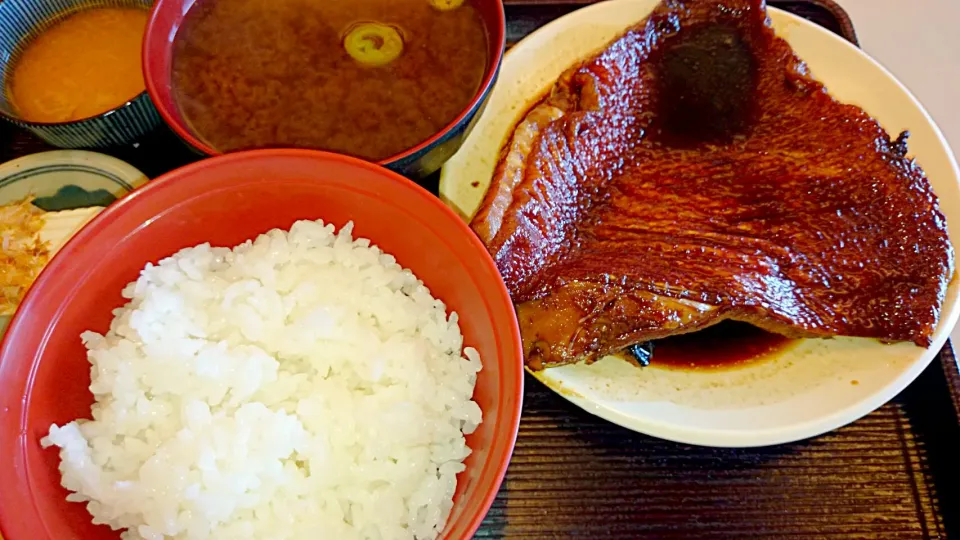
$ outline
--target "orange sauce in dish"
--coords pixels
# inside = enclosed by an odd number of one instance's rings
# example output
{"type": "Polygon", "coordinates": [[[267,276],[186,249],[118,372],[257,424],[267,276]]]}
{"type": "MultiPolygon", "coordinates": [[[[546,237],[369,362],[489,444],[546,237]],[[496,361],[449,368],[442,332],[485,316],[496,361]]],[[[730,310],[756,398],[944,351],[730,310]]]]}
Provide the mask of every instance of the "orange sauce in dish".
{"type": "Polygon", "coordinates": [[[121,105],[145,90],[141,60],[141,45],[149,13],[145,10],[134,8],[101,7],[79,11],[40,33],[27,45],[16,62],[11,73],[8,94],[15,110],[23,120],[48,123],[74,121],[98,115],[121,105]]]}

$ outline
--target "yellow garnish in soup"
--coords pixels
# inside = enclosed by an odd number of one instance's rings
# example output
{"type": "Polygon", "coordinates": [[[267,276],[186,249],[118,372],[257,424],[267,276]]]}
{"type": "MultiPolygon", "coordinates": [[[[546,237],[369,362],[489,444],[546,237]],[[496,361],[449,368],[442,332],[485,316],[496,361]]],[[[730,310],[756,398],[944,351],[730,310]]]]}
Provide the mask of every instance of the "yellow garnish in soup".
{"type": "Polygon", "coordinates": [[[33,39],[15,62],[10,79],[8,94],[17,113],[24,120],[35,122],[62,122],[78,120],[98,115],[123,104],[144,91],[145,86],[142,73],[141,45],[148,16],[147,10],[132,8],[98,7],[77,12],[42,32],[33,39]]]}
{"type": "Polygon", "coordinates": [[[435,8],[441,11],[447,11],[455,9],[459,7],[463,4],[464,0],[429,0],[429,3],[435,8]]]}
{"type": "Polygon", "coordinates": [[[404,47],[403,37],[395,27],[385,24],[373,22],[366,22],[354,25],[348,30],[344,39],[344,48],[350,56],[360,63],[369,66],[380,66],[388,64],[400,56],[404,47]]]}

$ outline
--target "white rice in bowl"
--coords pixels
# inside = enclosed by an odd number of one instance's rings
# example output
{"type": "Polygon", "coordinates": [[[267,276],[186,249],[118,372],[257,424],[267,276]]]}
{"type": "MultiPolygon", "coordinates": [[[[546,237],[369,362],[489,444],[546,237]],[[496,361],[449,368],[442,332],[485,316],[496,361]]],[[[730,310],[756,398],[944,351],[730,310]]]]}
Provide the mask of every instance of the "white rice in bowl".
{"type": "Polygon", "coordinates": [[[60,447],[62,485],[72,492],[67,500],[85,502],[94,522],[125,530],[123,539],[433,538],[439,534],[451,509],[457,476],[469,451],[464,439],[481,422],[481,410],[471,398],[481,362],[477,351],[464,345],[456,317],[410,272],[365,239],[352,239],[352,222],[338,231],[322,222],[299,221],[287,232],[276,229],[232,249],[198,245],[147,267],[122,293],[131,302],[116,310],[108,334],[83,333],[91,364],[92,418],[52,427],[41,444],[60,447]]]}

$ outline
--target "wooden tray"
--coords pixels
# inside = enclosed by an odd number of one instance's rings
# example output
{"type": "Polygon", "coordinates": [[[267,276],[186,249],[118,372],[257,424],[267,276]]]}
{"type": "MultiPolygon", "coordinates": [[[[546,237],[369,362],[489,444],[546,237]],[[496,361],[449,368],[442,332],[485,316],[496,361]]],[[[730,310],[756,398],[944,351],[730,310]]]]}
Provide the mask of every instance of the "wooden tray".
{"type": "MultiPolygon", "coordinates": [[[[950,345],[902,395],[860,421],[813,440],[770,448],[739,450],[693,447],[654,439],[625,430],[587,414],[528,376],[524,412],[514,457],[498,497],[476,536],[480,538],[657,538],[805,539],[826,538],[884,539],[960,538],[960,469],[951,461],[960,454],[960,372],[950,345]]],[[[198,159],[164,127],[134,146],[106,151],[133,164],[151,177],[198,159]]],[[[507,0],[508,38],[512,44],[544,23],[591,2],[571,0],[507,0]]],[[[769,2],[819,24],[855,43],[856,35],[847,14],[829,0],[791,0],[769,2]]],[[[0,162],[51,148],[28,133],[6,124],[0,125],[0,162]]],[[[437,177],[423,182],[436,193],[437,177]]]]}

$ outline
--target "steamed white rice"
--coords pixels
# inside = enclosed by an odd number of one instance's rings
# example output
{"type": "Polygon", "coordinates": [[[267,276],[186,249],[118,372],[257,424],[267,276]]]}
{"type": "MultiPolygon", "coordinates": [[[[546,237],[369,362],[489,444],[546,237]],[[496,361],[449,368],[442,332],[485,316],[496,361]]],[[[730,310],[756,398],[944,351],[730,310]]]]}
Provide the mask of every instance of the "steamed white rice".
{"type": "Polygon", "coordinates": [[[350,222],[338,232],[321,222],[299,221],[288,232],[275,230],[231,249],[199,245],[147,267],[122,293],[131,301],[118,310],[106,336],[86,331],[82,336],[92,367],[93,417],[51,427],[41,444],[60,447],[62,484],[73,493],[67,499],[86,503],[94,522],[125,530],[123,539],[434,538],[444,526],[467,448],[464,437],[478,426],[482,411],[471,398],[481,362],[476,351],[464,345],[457,321],[417,278],[365,239],[352,239],[350,222]]]}

